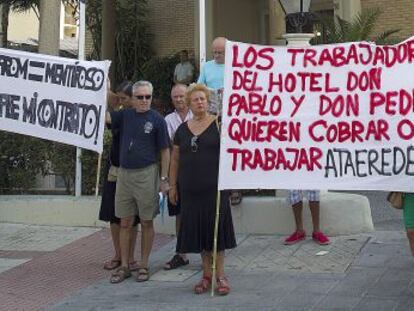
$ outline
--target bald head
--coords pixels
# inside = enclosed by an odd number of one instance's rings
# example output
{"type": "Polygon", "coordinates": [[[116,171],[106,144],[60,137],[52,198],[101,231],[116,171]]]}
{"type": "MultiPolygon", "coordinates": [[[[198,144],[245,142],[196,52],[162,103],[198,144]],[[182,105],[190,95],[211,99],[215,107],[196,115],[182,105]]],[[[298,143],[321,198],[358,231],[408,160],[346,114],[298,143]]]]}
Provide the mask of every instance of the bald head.
{"type": "Polygon", "coordinates": [[[225,50],[226,38],[222,37],[218,37],[214,39],[212,43],[212,51],[214,58],[215,62],[219,64],[224,64],[225,58],[225,50]]]}
{"type": "Polygon", "coordinates": [[[185,95],[187,88],[187,86],[183,84],[177,84],[175,85],[174,85],[171,91],[171,96],[172,102],[175,108],[178,112],[184,112],[188,111],[188,107],[185,103],[185,95]]]}

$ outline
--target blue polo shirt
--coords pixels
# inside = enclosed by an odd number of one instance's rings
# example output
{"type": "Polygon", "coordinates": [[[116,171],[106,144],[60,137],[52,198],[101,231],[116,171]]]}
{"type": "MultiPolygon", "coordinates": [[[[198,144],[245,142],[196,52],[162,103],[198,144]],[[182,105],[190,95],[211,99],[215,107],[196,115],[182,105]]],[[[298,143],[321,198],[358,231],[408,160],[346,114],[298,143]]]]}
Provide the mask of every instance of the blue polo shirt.
{"type": "Polygon", "coordinates": [[[166,123],[163,117],[157,111],[151,110],[139,114],[135,109],[125,109],[120,111],[111,112],[111,121],[112,129],[119,129],[121,133],[120,154],[120,167],[128,169],[136,169],[146,167],[157,162],[159,153],[163,149],[169,148],[170,142],[166,123]]]}
{"type": "Polygon", "coordinates": [[[197,83],[201,83],[206,85],[209,88],[216,89],[214,90],[220,89],[224,87],[224,64],[219,64],[214,61],[216,60],[212,60],[205,63],[202,68],[197,83]]]}

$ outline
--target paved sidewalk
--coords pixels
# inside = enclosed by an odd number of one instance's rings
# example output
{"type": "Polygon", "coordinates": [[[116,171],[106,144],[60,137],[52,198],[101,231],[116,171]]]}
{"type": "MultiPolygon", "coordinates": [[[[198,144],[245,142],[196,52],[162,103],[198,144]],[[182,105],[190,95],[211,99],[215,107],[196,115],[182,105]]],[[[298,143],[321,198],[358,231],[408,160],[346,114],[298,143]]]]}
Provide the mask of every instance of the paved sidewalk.
{"type": "Polygon", "coordinates": [[[102,261],[108,258],[112,248],[108,229],[50,227],[0,224],[0,310],[52,310],[56,311],[77,310],[279,310],[389,310],[406,311],[414,310],[414,260],[411,256],[404,231],[380,231],[370,235],[362,235],[333,238],[330,246],[318,246],[309,239],[297,245],[285,246],[281,244],[281,237],[266,235],[260,236],[254,235],[238,236],[239,247],[227,254],[227,271],[233,291],[226,297],[195,296],[192,292],[192,286],[200,279],[200,261],[197,255],[190,255],[191,264],[183,269],[163,272],[162,265],[173,253],[175,243],[171,236],[157,235],[154,251],[151,260],[151,281],[137,284],[132,277],[119,285],[110,284],[108,280],[110,273],[102,269],[102,261]]]}

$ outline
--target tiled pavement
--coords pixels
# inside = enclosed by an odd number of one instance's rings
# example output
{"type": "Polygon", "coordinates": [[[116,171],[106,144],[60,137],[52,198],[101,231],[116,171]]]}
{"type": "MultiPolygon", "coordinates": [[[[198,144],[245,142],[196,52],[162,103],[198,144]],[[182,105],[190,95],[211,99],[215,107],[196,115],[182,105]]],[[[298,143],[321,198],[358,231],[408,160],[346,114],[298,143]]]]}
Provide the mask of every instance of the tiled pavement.
{"type": "MultiPolygon", "coordinates": [[[[102,262],[110,257],[112,248],[109,231],[91,228],[74,228],[39,226],[0,224],[0,310],[40,310],[51,304],[55,303],[94,283],[107,277],[109,272],[102,270],[102,262]]],[[[155,250],[170,241],[170,237],[163,235],[158,235],[154,244],[155,250]]]]}
{"type": "MultiPolygon", "coordinates": [[[[158,235],[155,249],[151,259],[151,281],[138,284],[132,278],[115,286],[108,282],[108,272],[102,270],[102,259],[108,257],[111,247],[108,230],[90,231],[72,242],[68,240],[53,251],[0,251],[0,258],[15,259],[33,258],[0,274],[0,310],[37,310],[42,309],[58,311],[75,310],[279,310],[377,310],[407,311],[414,310],[414,260],[410,254],[404,233],[399,231],[381,231],[369,236],[363,235],[333,238],[330,246],[321,247],[309,240],[294,246],[282,246],[279,236],[238,236],[239,247],[227,254],[227,271],[232,287],[232,293],[226,297],[197,296],[192,293],[192,286],[200,277],[200,261],[197,255],[190,255],[191,264],[183,269],[165,272],[161,268],[164,261],[170,257],[174,249],[174,242],[170,236],[158,235]]],[[[59,240],[59,233],[52,233],[53,227],[40,228],[50,230],[55,240],[59,240]]],[[[4,245],[4,238],[0,234],[0,245],[4,245]]],[[[66,228],[70,231],[77,228],[66,228]]]]}

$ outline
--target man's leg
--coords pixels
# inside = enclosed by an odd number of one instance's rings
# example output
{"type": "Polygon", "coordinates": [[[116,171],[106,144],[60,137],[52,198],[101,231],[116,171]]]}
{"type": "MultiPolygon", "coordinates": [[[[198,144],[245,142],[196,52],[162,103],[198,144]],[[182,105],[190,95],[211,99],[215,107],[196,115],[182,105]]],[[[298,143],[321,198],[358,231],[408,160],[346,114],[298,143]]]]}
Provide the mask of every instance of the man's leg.
{"type": "Polygon", "coordinates": [[[132,217],[121,218],[120,227],[120,238],[121,260],[121,266],[124,267],[128,268],[129,266],[130,247],[131,233],[133,223],[134,219],[134,216],[130,216],[132,217]]]}
{"type": "Polygon", "coordinates": [[[153,220],[141,220],[142,235],[141,244],[141,266],[147,268],[149,264],[149,257],[151,252],[154,236],[154,231],[153,220]]]}
{"type": "Polygon", "coordinates": [[[290,190],[289,192],[288,201],[292,206],[294,217],[296,230],[290,236],[285,239],[284,244],[287,245],[292,245],[306,238],[306,235],[304,230],[302,212],[303,208],[302,195],[302,190],[290,190]]]}
{"type": "Polygon", "coordinates": [[[312,220],[313,226],[313,232],[319,232],[320,230],[320,206],[319,201],[310,201],[309,204],[310,209],[311,213],[312,220]]]}
{"type": "Polygon", "coordinates": [[[149,280],[149,258],[151,251],[154,237],[154,233],[153,220],[141,220],[141,260],[136,279],[137,282],[143,282],[149,280]]]}
{"type": "Polygon", "coordinates": [[[135,254],[134,256],[135,251],[135,247],[138,233],[138,224],[137,224],[131,228],[130,242],[129,257],[129,267],[132,272],[138,268],[138,265],[135,259],[135,254]]]}
{"type": "Polygon", "coordinates": [[[309,201],[309,205],[311,213],[312,220],[313,226],[313,232],[312,237],[315,242],[321,245],[326,245],[330,243],[329,239],[320,229],[320,202],[318,201],[309,201]]]}
{"type": "Polygon", "coordinates": [[[119,237],[120,245],[121,261],[121,265],[112,275],[110,279],[110,283],[119,283],[131,276],[129,268],[129,260],[130,240],[131,230],[133,222],[133,217],[129,217],[121,218],[120,223],[120,230],[119,237]]]}
{"type": "Polygon", "coordinates": [[[304,232],[303,219],[302,213],[303,209],[303,202],[301,201],[292,205],[295,221],[296,231],[300,232],[304,232]]]}

